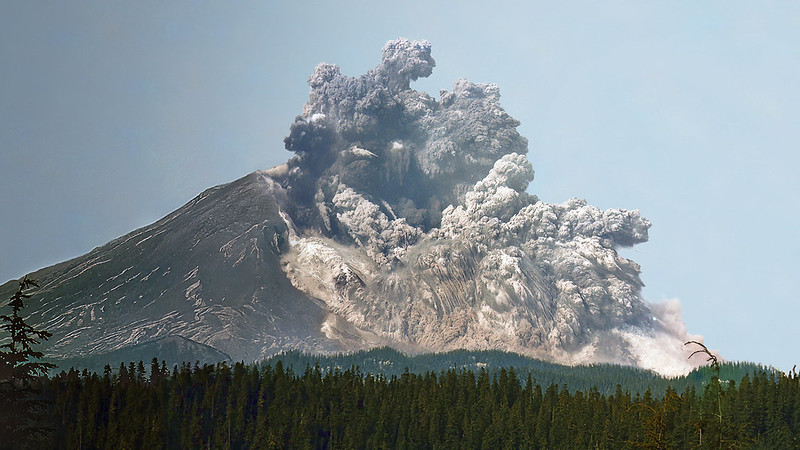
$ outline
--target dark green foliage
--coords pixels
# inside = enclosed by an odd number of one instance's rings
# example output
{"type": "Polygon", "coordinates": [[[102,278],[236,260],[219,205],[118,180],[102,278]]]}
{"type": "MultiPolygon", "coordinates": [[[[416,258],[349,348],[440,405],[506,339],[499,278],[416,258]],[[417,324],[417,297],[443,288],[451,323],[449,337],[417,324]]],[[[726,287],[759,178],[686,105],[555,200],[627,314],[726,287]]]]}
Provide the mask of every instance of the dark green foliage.
{"type": "Polygon", "coordinates": [[[543,386],[511,366],[491,371],[459,368],[418,374],[407,370],[392,376],[362,372],[359,367],[322,369],[318,364],[296,372],[277,359],[273,365],[184,365],[169,370],[152,360],[149,374],[141,374],[142,364],[122,365],[115,374],[109,368],[101,375],[73,370],[39,382],[52,401],[49,423],[54,429],[52,448],[525,448],[720,448],[792,448],[800,445],[800,377],[762,371],[744,377],[739,383],[713,383],[706,377],[704,388],[666,389],[665,394],[633,393],[617,384],[609,395],[594,388],[575,390],[553,383],[543,386]],[[721,407],[723,422],[717,420],[721,407]]]}
{"type": "Polygon", "coordinates": [[[47,430],[39,424],[42,415],[46,406],[34,385],[39,376],[46,374],[54,365],[45,362],[35,361],[43,357],[42,352],[34,350],[33,346],[50,337],[52,333],[35,329],[26,323],[21,313],[24,306],[24,300],[31,297],[30,289],[38,286],[35,281],[25,277],[19,282],[19,286],[7,305],[13,309],[11,315],[0,315],[0,328],[4,344],[0,345],[0,447],[25,447],[34,445],[44,438],[47,430]]]}

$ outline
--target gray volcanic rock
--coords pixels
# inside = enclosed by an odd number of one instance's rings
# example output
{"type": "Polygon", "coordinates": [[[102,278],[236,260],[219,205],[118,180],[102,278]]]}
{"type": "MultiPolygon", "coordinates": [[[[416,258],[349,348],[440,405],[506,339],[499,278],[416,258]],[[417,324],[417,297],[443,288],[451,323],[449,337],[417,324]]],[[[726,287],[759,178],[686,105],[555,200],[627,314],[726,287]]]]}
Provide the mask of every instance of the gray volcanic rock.
{"type": "MultiPolygon", "coordinates": [[[[30,274],[42,286],[27,307],[30,323],[53,332],[47,350],[48,355],[72,359],[114,351],[171,336],[178,336],[210,346],[236,360],[255,360],[289,348],[316,350],[342,350],[346,348],[330,342],[318,328],[328,314],[324,305],[296,290],[281,273],[280,252],[287,250],[286,225],[278,213],[282,190],[264,173],[256,172],[233,183],[209,189],[183,207],[154,224],[131,233],[94,250],[87,255],[30,274]]],[[[10,283],[2,287],[4,298],[15,287],[10,283]]]]}
{"type": "Polygon", "coordinates": [[[435,64],[428,43],[399,39],[384,46],[382,63],[359,78],[343,76],[336,65],[320,64],[311,76],[309,101],[291,127],[284,146],[295,155],[285,164],[209,190],[164,219],[92,251],[89,255],[31,274],[43,287],[31,304],[32,322],[55,333],[47,352],[69,359],[116,352],[175,335],[213,348],[236,360],[255,360],[288,349],[330,352],[388,345],[408,351],[441,351],[459,348],[509,350],[562,363],[619,362],[676,374],[690,370],[682,344],[689,339],[675,303],[653,307],[642,300],[638,264],[618,255],[617,248],[647,241],[649,224],[637,211],[601,210],[576,199],[560,205],[545,204],[526,191],[535,174],[526,156],[528,142],[515,131],[519,123],[502,110],[498,86],[459,81],[438,100],[410,88],[410,81],[429,75],[435,64]]]}

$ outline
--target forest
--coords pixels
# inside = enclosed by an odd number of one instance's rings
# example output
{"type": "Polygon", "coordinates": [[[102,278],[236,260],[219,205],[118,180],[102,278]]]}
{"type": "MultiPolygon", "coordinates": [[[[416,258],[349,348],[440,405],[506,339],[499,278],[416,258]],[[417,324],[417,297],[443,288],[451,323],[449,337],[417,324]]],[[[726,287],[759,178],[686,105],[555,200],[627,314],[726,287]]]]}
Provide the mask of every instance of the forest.
{"type": "Polygon", "coordinates": [[[762,371],[746,375],[738,382],[709,378],[701,389],[691,386],[680,392],[668,387],[662,396],[649,391],[634,394],[618,385],[610,396],[593,389],[573,391],[554,383],[544,386],[527,376],[522,379],[512,366],[495,371],[456,369],[418,374],[408,371],[389,377],[361,372],[360,368],[323,370],[317,365],[295,374],[278,360],[274,365],[182,365],[171,370],[154,358],[147,368],[142,362],[107,369],[101,374],[72,370],[38,380],[35,387],[48,407],[40,422],[49,430],[41,448],[515,448],[797,448],[800,444],[800,376],[762,371]]]}

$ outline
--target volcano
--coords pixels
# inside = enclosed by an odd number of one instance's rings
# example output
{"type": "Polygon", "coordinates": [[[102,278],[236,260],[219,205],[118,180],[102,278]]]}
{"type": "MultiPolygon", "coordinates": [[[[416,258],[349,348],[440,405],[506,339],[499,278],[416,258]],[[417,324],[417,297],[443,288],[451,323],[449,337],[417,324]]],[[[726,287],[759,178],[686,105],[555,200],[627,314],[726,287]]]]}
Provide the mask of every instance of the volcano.
{"type": "MultiPolygon", "coordinates": [[[[69,361],[136,358],[144,352],[180,359],[255,361],[291,349],[325,353],[389,346],[411,353],[469,349],[500,349],[567,364],[609,362],[638,366],[671,375],[691,370],[682,344],[688,339],[677,304],[651,305],[641,297],[640,265],[619,255],[618,249],[647,241],[650,223],[635,210],[601,210],[576,199],[549,205],[527,191],[535,173],[526,156],[529,143],[515,130],[520,123],[503,111],[498,86],[460,80],[437,98],[411,88],[412,81],[430,75],[435,65],[429,42],[398,39],[384,45],[381,64],[360,77],[344,76],[334,64],[319,64],[309,79],[310,98],[290,128],[283,146],[293,154],[284,165],[252,173],[231,183],[211,188],[159,221],[95,249],[83,256],[30,274],[41,286],[26,308],[29,323],[54,333],[43,349],[50,358],[69,361]]],[[[9,298],[17,284],[10,282],[0,288],[3,298],[9,298]]]]}

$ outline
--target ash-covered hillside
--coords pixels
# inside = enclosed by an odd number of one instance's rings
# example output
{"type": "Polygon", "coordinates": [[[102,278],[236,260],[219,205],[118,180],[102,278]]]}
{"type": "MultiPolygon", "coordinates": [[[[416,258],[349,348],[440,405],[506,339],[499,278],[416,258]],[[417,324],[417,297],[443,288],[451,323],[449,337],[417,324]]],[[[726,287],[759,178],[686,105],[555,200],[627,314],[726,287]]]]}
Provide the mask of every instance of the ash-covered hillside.
{"type": "Polygon", "coordinates": [[[254,360],[288,349],[326,352],[361,349],[385,345],[412,352],[464,349],[503,349],[562,363],[617,362],[677,375],[691,369],[683,343],[687,338],[677,304],[652,306],[642,300],[638,264],[618,255],[617,248],[646,241],[650,223],[636,211],[598,209],[576,199],[557,205],[544,203],[526,191],[534,178],[526,141],[515,129],[520,124],[502,109],[497,86],[460,80],[437,99],[409,87],[412,81],[431,74],[435,64],[429,43],[398,39],[385,45],[381,64],[358,78],[343,76],[336,65],[320,64],[309,79],[310,97],[285,139],[285,148],[294,153],[287,163],[209,190],[165,219],[97,249],[83,257],[34,273],[43,288],[33,301],[31,321],[55,333],[47,349],[52,356],[76,358],[150,345],[168,336],[180,336],[203,347],[209,346],[235,360],[254,360]]]}

